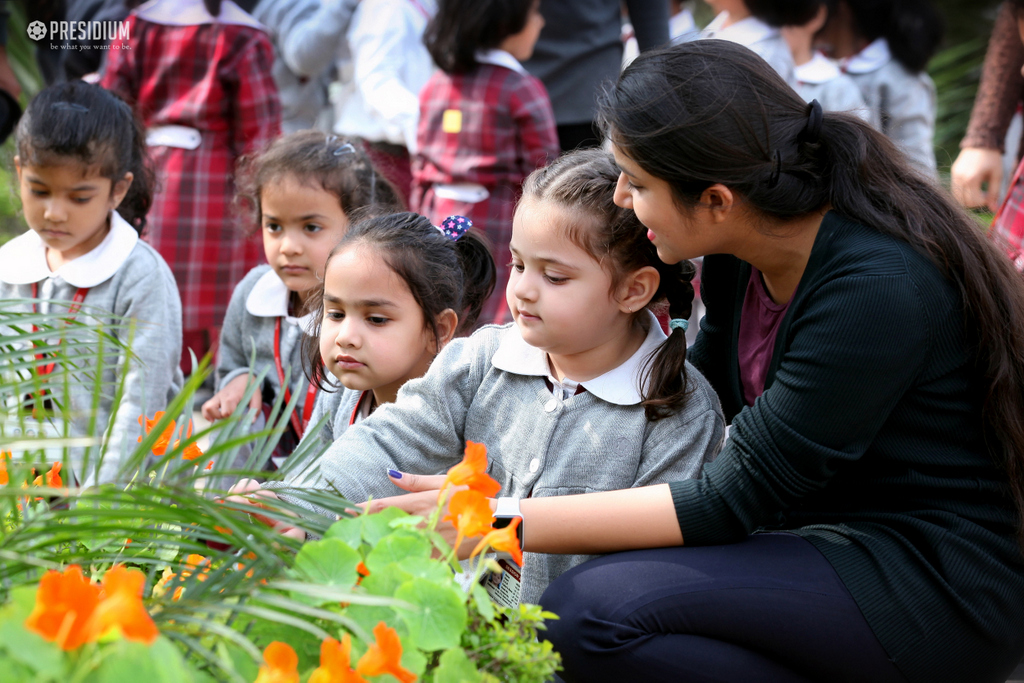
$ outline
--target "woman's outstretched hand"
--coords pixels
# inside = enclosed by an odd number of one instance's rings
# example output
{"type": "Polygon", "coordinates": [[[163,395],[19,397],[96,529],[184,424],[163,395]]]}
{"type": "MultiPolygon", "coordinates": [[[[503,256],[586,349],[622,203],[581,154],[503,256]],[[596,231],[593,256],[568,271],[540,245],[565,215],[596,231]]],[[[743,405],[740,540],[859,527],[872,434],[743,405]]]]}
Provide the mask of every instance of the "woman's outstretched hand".
{"type": "MultiPolygon", "coordinates": [[[[395,485],[410,493],[373,500],[358,505],[372,514],[389,507],[398,508],[410,514],[428,518],[432,515],[437,506],[441,488],[445,480],[445,475],[417,475],[392,471],[389,472],[389,477],[395,485]]],[[[436,529],[449,545],[454,545],[458,533],[452,523],[443,519],[448,515],[447,501],[436,529]]],[[[462,543],[458,555],[460,559],[467,559],[478,539],[470,539],[462,543]]]]}
{"type": "MultiPolygon", "coordinates": [[[[264,489],[256,479],[242,479],[229,489],[229,495],[226,500],[235,504],[251,506],[258,509],[263,509],[258,499],[270,501],[278,500],[278,496],[273,491],[264,489]]],[[[249,513],[256,519],[271,527],[283,536],[300,540],[305,540],[305,531],[285,522],[271,519],[255,512],[249,513]]]]}

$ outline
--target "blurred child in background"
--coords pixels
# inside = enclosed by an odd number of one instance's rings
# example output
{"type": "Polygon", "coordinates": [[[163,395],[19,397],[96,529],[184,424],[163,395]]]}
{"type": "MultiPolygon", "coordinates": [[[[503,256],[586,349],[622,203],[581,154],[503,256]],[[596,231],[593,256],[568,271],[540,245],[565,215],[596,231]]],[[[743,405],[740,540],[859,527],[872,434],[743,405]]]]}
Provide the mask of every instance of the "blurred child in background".
{"type": "Polygon", "coordinates": [[[438,224],[446,215],[467,215],[492,244],[496,262],[502,265],[498,282],[483,311],[481,321],[489,323],[511,320],[504,294],[511,254],[508,249],[513,213],[525,177],[558,155],[559,148],[553,112],[544,84],[526,72],[520,62],[529,58],[544,23],[538,9],[539,0],[441,0],[439,11],[427,28],[425,42],[439,68],[421,91],[417,151],[413,163],[414,186],[410,208],[438,224]]]}

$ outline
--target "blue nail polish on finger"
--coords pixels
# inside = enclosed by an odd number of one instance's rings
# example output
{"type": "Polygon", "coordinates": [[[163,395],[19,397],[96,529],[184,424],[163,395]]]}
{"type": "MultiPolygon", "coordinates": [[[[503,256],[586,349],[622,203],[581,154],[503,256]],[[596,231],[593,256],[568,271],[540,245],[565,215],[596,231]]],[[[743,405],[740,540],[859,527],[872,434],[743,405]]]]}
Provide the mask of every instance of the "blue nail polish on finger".
{"type": "Polygon", "coordinates": [[[402,473],[396,470],[392,469],[388,469],[388,475],[393,478],[396,479],[401,479],[403,475],[402,474],[402,473]]]}

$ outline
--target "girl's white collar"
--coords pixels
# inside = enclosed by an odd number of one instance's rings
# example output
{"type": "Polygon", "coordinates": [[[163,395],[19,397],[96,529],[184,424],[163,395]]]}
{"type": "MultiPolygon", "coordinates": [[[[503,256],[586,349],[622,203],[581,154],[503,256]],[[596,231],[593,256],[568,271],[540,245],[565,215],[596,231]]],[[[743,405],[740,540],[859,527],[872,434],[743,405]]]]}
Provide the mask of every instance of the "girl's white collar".
{"type": "Polygon", "coordinates": [[[723,11],[703,30],[701,36],[705,38],[713,38],[731,41],[745,46],[749,46],[764,40],[780,35],[779,29],[772,27],[752,15],[724,28],[721,26],[727,21],[729,16],[728,12],[723,11]]]}
{"type": "Polygon", "coordinates": [[[302,330],[308,333],[313,319],[313,314],[309,313],[300,317],[295,317],[288,314],[289,301],[291,292],[273,269],[271,268],[256,281],[246,300],[246,311],[255,317],[284,317],[288,323],[299,326],[302,330]]]}
{"type": "Polygon", "coordinates": [[[816,51],[810,61],[804,64],[795,67],[795,72],[798,83],[815,84],[815,85],[825,83],[834,79],[841,75],[841,73],[837,65],[820,52],[816,51]]]}
{"type": "MultiPolygon", "coordinates": [[[[667,338],[655,315],[648,310],[646,322],[648,326],[647,336],[638,350],[622,364],[593,379],[577,383],[602,400],[617,405],[635,405],[640,403],[646,387],[642,370],[647,360],[667,338]]],[[[492,365],[498,369],[520,375],[548,377],[550,373],[547,353],[525,342],[517,325],[513,323],[506,330],[491,360],[492,365]]]]}
{"type": "Polygon", "coordinates": [[[876,71],[884,66],[892,60],[892,55],[887,40],[883,38],[878,38],[858,53],[840,62],[843,71],[855,74],[870,73],[876,71]]]}
{"type": "Polygon", "coordinates": [[[110,214],[110,230],[100,244],[89,252],[64,264],[55,271],[51,271],[46,260],[46,245],[35,231],[31,229],[0,247],[0,281],[17,285],[36,283],[51,278],[60,278],[74,287],[94,287],[110,279],[123,265],[139,240],[137,231],[115,211],[110,214]]]}
{"type": "Polygon", "coordinates": [[[510,53],[506,51],[498,49],[490,49],[488,50],[476,50],[474,56],[478,63],[501,66],[524,75],[528,73],[519,61],[510,53]]]}
{"type": "Polygon", "coordinates": [[[207,10],[201,0],[151,0],[136,9],[137,16],[150,22],[167,25],[183,26],[215,23],[243,25],[266,31],[265,27],[231,0],[223,0],[219,16],[213,17],[207,10]]]}

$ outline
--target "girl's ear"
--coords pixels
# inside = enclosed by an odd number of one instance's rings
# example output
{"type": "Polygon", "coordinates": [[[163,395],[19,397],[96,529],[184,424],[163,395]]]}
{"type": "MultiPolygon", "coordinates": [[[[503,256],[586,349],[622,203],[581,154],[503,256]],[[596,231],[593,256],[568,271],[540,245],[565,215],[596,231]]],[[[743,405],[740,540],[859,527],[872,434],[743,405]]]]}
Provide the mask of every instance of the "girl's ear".
{"type": "Polygon", "coordinates": [[[721,183],[717,183],[712,185],[703,191],[698,202],[709,210],[710,210],[712,219],[715,223],[720,223],[726,220],[732,210],[736,205],[736,197],[732,190],[721,183]]]}
{"type": "Polygon", "coordinates": [[[436,354],[453,338],[458,327],[458,316],[453,309],[445,309],[436,317],[436,328],[438,332],[438,340],[431,339],[431,351],[436,354]]]}
{"type": "Polygon", "coordinates": [[[617,300],[620,311],[627,313],[635,313],[644,308],[650,301],[657,291],[660,284],[660,275],[656,268],[648,265],[627,275],[619,286],[617,300]]]}
{"type": "Polygon", "coordinates": [[[113,184],[111,192],[111,209],[116,210],[126,195],[134,179],[133,172],[127,172],[122,178],[113,184]]]}

